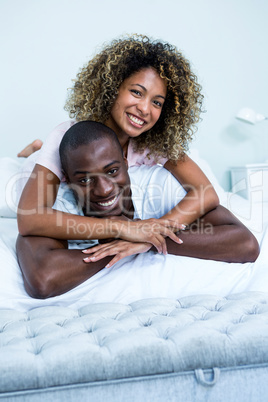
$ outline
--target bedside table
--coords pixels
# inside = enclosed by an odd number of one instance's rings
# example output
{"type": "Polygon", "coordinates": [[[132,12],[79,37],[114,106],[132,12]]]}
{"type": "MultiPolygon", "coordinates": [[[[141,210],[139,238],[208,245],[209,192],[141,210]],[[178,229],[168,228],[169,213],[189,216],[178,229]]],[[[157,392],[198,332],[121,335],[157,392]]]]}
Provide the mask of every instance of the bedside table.
{"type": "Polygon", "coordinates": [[[268,201],[268,163],[260,163],[258,164],[248,164],[244,166],[240,167],[231,167],[231,191],[247,199],[251,199],[252,193],[262,192],[262,201],[268,201]]]}

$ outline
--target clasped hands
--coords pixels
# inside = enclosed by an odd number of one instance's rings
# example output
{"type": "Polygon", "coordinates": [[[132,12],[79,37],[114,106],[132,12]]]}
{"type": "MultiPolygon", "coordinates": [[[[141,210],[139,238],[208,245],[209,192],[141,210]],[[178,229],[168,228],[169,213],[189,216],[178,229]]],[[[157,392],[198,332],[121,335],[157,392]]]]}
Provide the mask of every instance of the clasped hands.
{"type": "Polygon", "coordinates": [[[110,216],[109,219],[119,220],[127,223],[124,230],[122,230],[122,238],[116,239],[108,239],[100,240],[98,245],[81,251],[88,256],[83,259],[85,263],[95,262],[109,256],[113,256],[110,262],[104,267],[109,268],[121,259],[131,255],[143,253],[152,250],[165,255],[167,254],[167,250],[166,237],[168,237],[178,244],[182,244],[182,240],[177,236],[178,231],[185,229],[185,225],[166,219],[159,219],[153,218],[145,220],[136,219],[132,220],[123,215],[119,216],[110,216]]]}

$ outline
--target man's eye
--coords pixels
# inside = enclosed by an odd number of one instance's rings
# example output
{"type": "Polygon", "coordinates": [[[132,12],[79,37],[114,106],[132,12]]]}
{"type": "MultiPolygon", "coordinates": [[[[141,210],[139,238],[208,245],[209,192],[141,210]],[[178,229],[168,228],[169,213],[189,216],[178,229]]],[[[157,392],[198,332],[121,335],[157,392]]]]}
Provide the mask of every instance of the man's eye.
{"type": "Polygon", "coordinates": [[[78,181],[83,184],[88,184],[93,182],[93,178],[87,177],[83,178],[78,181]]]}
{"type": "Polygon", "coordinates": [[[108,174],[111,175],[112,175],[118,172],[118,168],[114,168],[110,170],[109,170],[108,174]]]}

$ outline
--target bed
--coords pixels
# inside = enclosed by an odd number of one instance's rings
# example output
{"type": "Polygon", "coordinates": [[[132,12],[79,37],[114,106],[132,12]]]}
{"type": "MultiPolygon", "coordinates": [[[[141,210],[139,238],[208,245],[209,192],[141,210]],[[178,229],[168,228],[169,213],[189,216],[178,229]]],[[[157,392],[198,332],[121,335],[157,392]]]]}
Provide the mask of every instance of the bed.
{"type": "Polygon", "coordinates": [[[0,159],[1,186],[0,209],[0,259],[0,401],[60,401],[64,400],[111,401],[268,401],[268,203],[262,200],[262,191],[255,188],[251,200],[246,200],[234,193],[223,191],[207,163],[201,159],[196,151],[192,151],[192,157],[205,172],[215,186],[222,204],[227,207],[252,230],[259,242],[261,251],[256,263],[231,264],[180,257],[155,255],[151,253],[130,258],[127,262],[119,262],[113,269],[105,270],[66,294],[45,300],[32,299],[25,292],[15,253],[17,230],[15,202],[15,183],[20,164],[18,160],[7,158],[0,159]]]}

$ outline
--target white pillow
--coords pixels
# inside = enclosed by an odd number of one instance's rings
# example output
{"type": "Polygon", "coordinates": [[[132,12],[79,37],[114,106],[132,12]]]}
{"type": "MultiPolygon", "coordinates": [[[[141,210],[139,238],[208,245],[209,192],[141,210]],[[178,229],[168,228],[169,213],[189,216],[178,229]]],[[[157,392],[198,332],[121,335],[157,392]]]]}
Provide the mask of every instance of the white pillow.
{"type": "Polygon", "coordinates": [[[8,218],[16,218],[17,204],[17,194],[16,185],[18,178],[22,161],[15,159],[5,157],[0,159],[0,216],[8,218]]]}
{"type": "MultiPolygon", "coordinates": [[[[0,217],[16,218],[17,202],[17,183],[19,179],[21,180],[20,174],[19,174],[21,167],[25,160],[23,159],[14,159],[8,157],[0,158],[0,217]]],[[[220,185],[217,179],[209,165],[204,159],[200,158],[199,153],[197,149],[192,149],[189,153],[190,158],[201,168],[208,178],[214,187],[219,197],[222,204],[225,204],[226,194],[224,190],[220,185]]]]}
{"type": "Polygon", "coordinates": [[[199,153],[197,149],[191,149],[189,153],[188,154],[191,159],[196,163],[205,174],[210,181],[214,188],[219,198],[222,205],[226,203],[226,193],[225,191],[219,183],[211,168],[207,162],[199,156],[199,153]]]}

